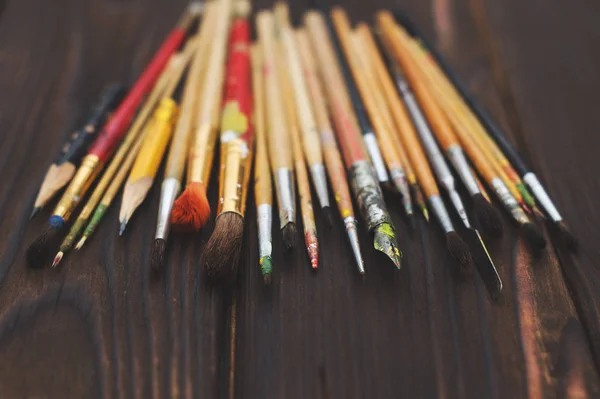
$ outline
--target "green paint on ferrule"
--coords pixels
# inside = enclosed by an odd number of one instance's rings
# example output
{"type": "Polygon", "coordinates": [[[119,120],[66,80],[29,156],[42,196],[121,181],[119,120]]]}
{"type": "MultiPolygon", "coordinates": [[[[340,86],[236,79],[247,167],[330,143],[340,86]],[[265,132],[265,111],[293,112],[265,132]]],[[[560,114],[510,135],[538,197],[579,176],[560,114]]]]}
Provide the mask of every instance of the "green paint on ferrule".
{"type": "Polygon", "coordinates": [[[391,224],[386,223],[382,223],[382,224],[378,226],[378,231],[382,232],[383,233],[392,238],[395,238],[395,232],[391,224]]]}
{"type": "Polygon", "coordinates": [[[108,208],[106,205],[100,204],[96,209],[92,217],[90,222],[86,228],[84,234],[84,235],[88,237],[92,235],[95,231],[98,225],[104,216],[108,208]]]}
{"type": "Polygon", "coordinates": [[[395,233],[393,226],[388,223],[381,223],[375,228],[374,235],[374,248],[379,251],[387,255],[397,268],[400,270],[402,254],[397,245],[395,233]]]}
{"type": "Polygon", "coordinates": [[[78,237],[80,233],[84,228],[88,220],[84,218],[78,218],[73,225],[70,230],[68,234],[63,241],[59,249],[62,252],[66,252],[70,250],[78,237]]]}
{"type": "Polygon", "coordinates": [[[524,203],[531,209],[533,209],[536,205],[535,199],[533,197],[529,192],[523,183],[519,183],[517,184],[516,185],[518,191],[519,191],[523,198],[524,203]]]}
{"type": "Polygon", "coordinates": [[[264,256],[266,257],[261,257],[259,261],[260,266],[262,275],[264,276],[269,275],[272,273],[272,258],[269,256],[264,256]]]}

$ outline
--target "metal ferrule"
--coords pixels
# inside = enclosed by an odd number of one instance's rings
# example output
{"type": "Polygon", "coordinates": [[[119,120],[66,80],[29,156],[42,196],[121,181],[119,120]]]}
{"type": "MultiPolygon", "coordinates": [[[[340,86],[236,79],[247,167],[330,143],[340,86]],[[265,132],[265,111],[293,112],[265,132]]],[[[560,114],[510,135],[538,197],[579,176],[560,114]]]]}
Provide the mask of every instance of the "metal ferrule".
{"type": "Polygon", "coordinates": [[[68,219],[72,212],[78,204],[90,185],[93,181],[100,169],[98,166],[100,162],[99,157],[95,155],[87,155],[83,160],[73,179],[55,208],[53,214],[55,216],[59,216],[64,219],[68,219]]]}
{"type": "Polygon", "coordinates": [[[280,227],[283,228],[289,223],[295,223],[296,219],[296,202],[295,187],[293,173],[289,168],[280,168],[276,170],[275,182],[277,194],[277,198],[279,211],[280,227]]]}
{"type": "Polygon", "coordinates": [[[555,222],[559,222],[563,220],[560,214],[542,185],[535,174],[530,172],[525,174],[522,179],[527,185],[535,197],[539,202],[542,206],[550,218],[555,222]]]}
{"type": "Polygon", "coordinates": [[[351,187],[357,200],[361,214],[366,223],[368,230],[372,232],[375,227],[382,223],[392,223],[384,202],[381,190],[370,163],[366,161],[358,161],[352,165],[349,172],[351,187]]]}
{"type": "Polygon", "coordinates": [[[214,154],[214,148],[216,135],[216,131],[210,123],[204,123],[196,128],[195,141],[189,155],[190,158],[188,164],[188,182],[201,182],[207,187],[214,154]]]}
{"type": "Polygon", "coordinates": [[[376,136],[373,132],[368,132],[363,134],[363,140],[365,144],[370,158],[376,174],[377,178],[380,183],[385,183],[389,181],[389,177],[387,171],[379,146],[376,136]]]}
{"type": "Polygon", "coordinates": [[[520,224],[529,222],[529,220],[522,209],[517,201],[510,192],[509,190],[501,179],[498,177],[491,180],[491,185],[494,190],[504,206],[511,214],[516,221],[520,224]]]}
{"type": "Polygon", "coordinates": [[[461,147],[458,145],[451,145],[446,152],[448,158],[465,186],[470,196],[481,193],[479,186],[461,147]]]}
{"type": "Polygon", "coordinates": [[[454,190],[449,191],[449,196],[454,207],[466,228],[470,228],[471,226],[465,209],[464,204],[457,190],[453,189],[454,190]]]}
{"type": "Polygon", "coordinates": [[[310,168],[313,181],[314,185],[321,208],[328,207],[330,206],[328,188],[327,183],[327,179],[325,169],[323,164],[313,164],[310,168]]]}
{"type": "Polygon", "coordinates": [[[436,218],[440,224],[445,233],[451,232],[455,230],[449,215],[443,201],[439,195],[436,195],[429,197],[430,206],[434,213],[436,218]]]}
{"type": "Polygon", "coordinates": [[[219,188],[219,195],[218,214],[225,212],[233,212],[238,214],[243,217],[244,216],[249,175],[251,167],[250,163],[251,159],[251,154],[245,141],[236,137],[235,139],[221,143],[221,166],[219,188]]]}
{"type": "Polygon", "coordinates": [[[413,212],[412,204],[409,185],[404,170],[400,168],[396,168],[394,169],[390,169],[390,174],[395,186],[402,196],[402,202],[407,214],[412,214],[413,212]]]}
{"type": "Polygon", "coordinates": [[[361,252],[359,242],[357,228],[357,223],[356,218],[349,216],[351,217],[347,217],[343,220],[349,239],[350,243],[357,266],[358,270],[363,275],[365,271],[364,267],[364,263],[361,252]]]}
{"type": "Polygon", "coordinates": [[[260,258],[266,257],[270,257],[272,253],[272,236],[271,232],[272,224],[272,206],[269,204],[261,204],[257,206],[257,217],[258,233],[259,255],[260,258]]]}
{"type": "Polygon", "coordinates": [[[161,194],[156,228],[155,239],[162,239],[166,240],[168,236],[170,225],[170,216],[173,205],[181,188],[181,184],[179,180],[174,178],[168,178],[163,181],[161,189],[161,194]]]}

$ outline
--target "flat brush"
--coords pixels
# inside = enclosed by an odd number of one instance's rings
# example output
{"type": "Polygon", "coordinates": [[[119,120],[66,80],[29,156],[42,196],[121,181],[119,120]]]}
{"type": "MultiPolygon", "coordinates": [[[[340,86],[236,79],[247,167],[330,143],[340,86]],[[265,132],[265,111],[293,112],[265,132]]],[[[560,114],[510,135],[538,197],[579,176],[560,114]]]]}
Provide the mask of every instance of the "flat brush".
{"type": "Polygon", "coordinates": [[[254,125],[256,136],[256,159],[254,169],[254,191],[256,207],[258,232],[259,262],[261,272],[265,284],[270,284],[273,266],[272,255],[272,186],[266,138],[266,108],[264,91],[263,62],[260,44],[254,44],[251,49],[253,98],[254,112],[254,125]]]}
{"type": "Polygon", "coordinates": [[[200,10],[198,3],[191,3],[176,27],[172,30],[142,74],[96,139],[55,209],[50,219],[48,228],[28,248],[26,256],[30,266],[39,266],[49,259],[52,251],[51,247],[58,244],[58,240],[63,229],[71,214],[85,194],[96,176],[103,168],[105,162],[109,159],[127,131],[129,125],[134,116],[135,112],[145,96],[152,88],[165,66],[169,58],[180,46],[186,37],[187,31],[192,25],[200,10]]]}
{"type": "MultiPolygon", "coordinates": [[[[151,112],[158,102],[167,85],[172,72],[181,61],[181,57],[177,54],[171,57],[168,64],[139,113],[127,135],[106,169],[78,217],[60,246],[59,251],[55,257],[52,266],[56,267],[66,253],[70,250],[84,228],[88,225],[84,232],[88,231],[90,224],[98,224],[102,217],[97,217],[98,211],[102,206],[96,206],[103,203],[106,196],[105,191],[110,192],[118,178],[128,161],[139,149],[139,144],[143,140],[144,130],[150,117],[151,112]]],[[[115,195],[122,184],[118,184],[115,190],[115,195]]],[[[85,242],[85,238],[81,239],[85,242]]]]}
{"type": "Polygon", "coordinates": [[[391,182],[382,154],[381,148],[368,115],[355,81],[354,80],[349,65],[344,60],[343,46],[335,32],[333,24],[328,14],[328,7],[321,1],[317,1],[320,10],[323,14],[324,21],[326,25],[326,31],[329,35],[333,51],[336,56],[349,98],[347,100],[353,111],[354,117],[358,124],[367,151],[376,173],[377,178],[380,184],[387,185],[391,182]]]}
{"type": "Polygon", "coordinates": [[[288,46],[279,36],[277,41],[279,46],[277,68],[285,112],[287,127],[291,137],[295,171],[299,197],[300,201],[300,209],[302,217],[305,244],[312,268],[317,270],[319,261],[319,253],[318,236],[315,222],[307,168],[307,163],[302,148],[302,144],[301,135],[299,130],[300,122],[294,104],[294,95],[289,72],[290,69],[285,60],[285,51],[284,46],[288,46]]]}
{"type": "Polygon", "coordinates": [[[334,193],[339,213],[345,227],[359,273],[364,275],[365,271],[357,231],[357,221],[354,211],[349,187],[346,178],[346,173],[340,152],[338,148],[327,110],[327,105],[323,87],[319,79],[317,67],[311,47],[307,32],[303,29],[297,29],[296,37],[304,74],[311,97],[316,120],[319,128],[321,143],[324,153],[324,160],[334,193]]]}
{"type": "Polygon", "coordinates": [[[85,154],[112,111],[120,104],[126,92],[124,86],[113,84],[104,91],[98,103],[94,108],[92,114],[83,127],[72,133],[62,147],[59,156],[47,171],[36,198],[31,216],[32,217],[42,209],[50,199],[70,181],[85,154]]]}
{"type": "Polygon", "coordinates": [[[289,19],[287,4],[279,2],[275,6],[275,13],[278,31],[280,39],[284,44],[283,48],[291,83],[294,104],[298,118],[301,134],[301,142],[303,146],[304,156],[308,165],[319,203],[329,226],[333,227],[332,212],[330,206],[327,180],[318,129],[302,69],[298,47],[289,19]]]}
{"type": "Polygon", "coordinates": [[[277,65],[277,47],[275,37],[275,26],[273,14],[269,11],[262,11],[257,14],[256,21],[258,36],[262,46],[264,67],[265,91],[267,107],[268,127],[268,136],[269,157],[276,188],[280,224],[286,249],[291,250],[295,247],[296,223],[296,203],[293,152],[290,133],[287,129],[282,94],[278,86],[280,81],[278,77],[279,69],[277,65]]]}
{"type": "Polygon", "coordinates": [[[227,69],[225,83],[225,95],[221,120],[221,136],[219,198],[215,228],[202,254],[201,261],[207,276],[214,281],[232,283],[237,273],[243,237],[247,190],[252,162],[253,144],[251,76],[250,45],[250,26],[247,18],[250,11],[250,4],[247,0],[238,1],[234,4],[236,16],[231,28],[227,69]]]}
{"type": "Polygon", "coordinates": [[[214,30],[218,8],[218,2],[208,2],[205,8],[203,20],[198,33],[198,47],[193,57],[184,88],[179,115],[171,141],[167,158],[160,196],[155,236],[150,255],[150,268],[155,271],[159,270],[163,263],[170,226],[171,211],[175,200],[180,191],[182,178],[184,174],[185,164],[191,134],[193,130],[194,115],[197,99],[197,93],[202,84],[202,80],[207,61],[206,56],[214,30]]]}
{"type": "Polygon", "coordinates": [[[192,145],[189,151],[187,184],[185,189],[175,202],[171,214],[171,221],[174,227],[181,231],[196,232],[208,221],[210,214],[210,207],[206,195],[214,153],[222,93],[223,80],[227,49],[227,41],[231,19],[232,0],[218,0],[219,10],[206,67],[203,85],[197,104],[198,108],[192,145]]]}
{"type": "Polygon", "coordinates": [[[310,11],[305,14],[305,23],[307,27],[326,91],[330,113],[333,119],[338,140],[350,181],[351,187],[369,231],[374,235],[374,248],[388,256],[396,267],[400,269],[401,254],[397,244],[395,231],[373,168],[368,159],[368,154],[365,149],[359,128],[351,110],[351,104],[334,50],[331,43],[324,17],[318,12],[310,11]]]}
{"type": "Polygon", "coordinates": [[[331,13],[333,24],[344,54],[345,58],[339,60],[340,64],[348,63],[354,80],[368,115],[375,129],[376,136],[381,145],[382,156],[389,170],[393,183],[402,196],[405,212],[410,219],[413,215],[412,203],[405,171],[390,131],[389,121],[384,114],[384,104],[378,103],[378,95],[369,78],[363,61],[359,55],[351,36],[350,25],[345,13],[340,7],[334,7],[331,13]]]}

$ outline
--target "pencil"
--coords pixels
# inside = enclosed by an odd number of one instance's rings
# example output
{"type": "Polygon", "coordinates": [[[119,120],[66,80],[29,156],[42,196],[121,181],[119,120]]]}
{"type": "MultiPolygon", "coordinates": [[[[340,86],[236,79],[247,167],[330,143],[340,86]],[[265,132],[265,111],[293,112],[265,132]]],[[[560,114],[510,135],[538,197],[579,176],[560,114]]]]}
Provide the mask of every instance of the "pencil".
{"type": "Polygon", "coordinates": [[[287,72],[291,69],[285,59],[285,51],[284,47],[288,44],[282,40],[279,35],[277,42],[278,46],[278,58],[277,62],[278,74],[285,112],[287,130],[289,131],[292,143],[292,148],[296,178],[300,203],[300,209],[303,223],[305,244],[312,268],[317,270],[319,261],[319,253],[318,236],[315,222],[307,168],[307,163],[302,148],[302,144],[301,135],[299,129],[300,121],[294,103],[294,94],[291,82],[291,75],[287,72]]]}
{"type": "Polygon", "coordinates": [[[208,277],[215,282],[232,283],[235,279],[240,258],[244,229],[247,190],[252,162],[254,135],[252,119],[252,110],[250,44],[250,25],[248,18],[250,11],[250,3],[246,0],[237,0],[234,5],[236,16],[231,28],[223,110],[221,114],[219,200],[215,228],[203,251],[201,262],[208,277]]]}
{"type": "Polygon", "coordinates": [[[100,100],[94,108],[92,114],[85,124],[85,125],[71,134],[63,145],[59,155],[47,171],[36,198],[32,212],[31,218],[41,210],[46,204],[50,200],[70,181],[85,154],[93,141],[113,110],[119,105],[125,94],[125,89],[122,85],[113,84],[106,89],[101,96],[100,100]]]}
{"type": "Polygon", "coordinates": [[[214,148],[218,126],[224,76],[224,65],[226,60],[228,35],[232,12],[232,0],[218,0],[219,9],[216,20],[202,88],[197,104],[196,124],[192,144],[189,153],[186,188],[175,202],[171,211],[171,223],[180,230],[196,232],[208,221],[210,214],[210,207],[206,195],[214,153],[214,148]]]}
{"type": "Polygon", "coordinates": [[[400,268],[401,254],[397,244],[395,231],[382,194],[377,177],[371,164],[356,120],[351,109],[351,102],[330,37],[324,17],[319,12],[310,11],[305,14],[305,21],[321,74],[326,92],[330,113],[333,119],[336,132],[353,193],[357,201],[362,216],[366,223],[368,231],[374,235],[374,248],[387,255],[397,268],[400,268]]]}
{"type": "Polygon", "coordinates": [[[180,191],[182,178],[183,178],[191,134],[194,128],[194,112],[197,101],[197,93],[201,88],[207,61],[206,56],[214,30],[218,8],[218,4],[215,0],[206,4],[203,20],[198,33],[198,47],[194,55],[187,77],[180,107],[179,117],[174,130],[169,149],[161,189],[155,234],[150,256],[150,266],[152,270],[157,271],[162,267],[166,250],[166,242],[170,229],[171,211],[175,200],[180,191]]]}
{"type": "Polygon", "coordinates": [[[340,216],[344,224],[350,243],[359,273],[364,274],[364,263],[360,248],[357,231],[357,221],[353,207],[350,191],[346,178],[346,173],[340,152],[338,148],[327,110],[327,105],[323,88],[319,79],[316,62],[313,55],[308,35],[305,29],[296,29],[296,37],[304,74],[311,97],[316,120],[319,130],[325,163],[340,216]]]}
{"type": "Polygon", "coordinates": [[[290,133],[287,129],[285,118],[285,109],[283,105],[283,97],[278,87],[279,83],[279,70],[277,66],[274,15],[269,11],[262,11],[257,14],[256,21],[258,36],[262,46],[264,67],[265,93],[268,122],[268,137],[269,157],[272,171],[274,175],[279,213],[280,227],[283,233],[284,244],[289,251],[295,247],[296,213],[296,204],[293,155],[290,133]]]}
{"type": "Polygon", "coordinates": [[[136,111],[145,96],[152,88],[165,66],[169,58],[181,45],[200,10],[199,3],[191,3],[178,23],[165,40],[142,74],[96,139],[65,192],[55,208],[50,218],[48,227],[30,246],[27,251],[28,263],[32,266],[40,265],[52,256],[51,247],[58,244],[61,233],[75,208],[85,195],[93,180],[113,153],[117,145],[121,142],[136,111]]]}
{"type": "Polygon", "coordinates": [[[379,143],[374,131],[372,124],[369,118],[348,64],[344,60],[342,46],[335,32],[335,29],[328,14],[328,8],[325,2],[317,0],[318,7],[322,13],[326,27],[326,31],[329,35],[331,41],[332,49],[337,58],[339,66],[349,98],[346,99],[354,114],[354,118],[360,129],[364,143],[370,159],[375,170],[379,183],[386,186],[389,185],[389,175],[384,161],[379,143]]]}
{"type": "Polygon", "coordinates": [[[333,225],[332,212],[330,208],[328,187],[318,129],[305,80],[302,71],[301,63],[296,41],[290,24],[287,5],[278,1],[275,6],[275,15],[280,38],[284,44],[285,61],[289,69],[289,74],[293,91],[292,91],[294,103],[300,126],[304,155],[308,164],[319,203],[330,227],[333,225]]]}
{"type": "Polygon", "coordinates": [[[251,48],[252,71],[252,80],[254,111],[254,126],[256,134],[256,159],[254,169],[254,191],[256,207],[258,233],[259,263],[264,282],[270,284],[273,266],[272,255],[272,186],[266,138],[266,115],[264,90],[263,63],[260,43],[256,43],[251,48]]]}

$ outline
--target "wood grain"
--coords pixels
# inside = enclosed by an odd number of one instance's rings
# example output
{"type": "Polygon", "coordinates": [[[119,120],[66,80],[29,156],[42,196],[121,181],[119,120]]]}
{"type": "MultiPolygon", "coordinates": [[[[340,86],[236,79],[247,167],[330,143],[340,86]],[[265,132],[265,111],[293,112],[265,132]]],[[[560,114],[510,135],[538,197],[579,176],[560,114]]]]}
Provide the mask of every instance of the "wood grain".
{"type": "MultiPolygon", "coordinates": [[[[361,230],[367,273],[363,280],[355,271],[350,249],[340,222],[331,231],[317,213],[322,252],[320,269],[313,273],[304,250],[284,255],[279,230],[274,226],[274,284],[264,287],[257,262],[255,204],[249,203],[240,276],[232,294],[209,287],[199,273],[198,258],[214,224],[210,223],[199,235],[172,237],[166,270],[159,276],[148,274],[148,254],[158,201],[158,187],[154,187],[134,218],[125,237],[117,237],[117,210],[113,208],[86,249],[69,255],[59,270],[32,271],[25,268],[24,250],[45,225],[44,217],[27,221],[41,176],[59,148],[62,139],[108,81],[133,81],[184,8],[185,1],[117,0],[13,0],[0,3],[0,176],[0,396],[4,398],[226,398],[233,383],[237,398],[513,398],[596,397],[600,392],[598,373],[600,346],[598,248],[600,214],[594,201],[600,190],[595,174],[599,119],[595,94],[600,88],[598,46],[597,4],[476,0],[397,1],[441,48],[448,59],[534,167],[582,244],[578,256],[553,245],[539,258],[533,257],[504,216],[506,236],[488,246],[504,281],[504,296],[493,304],[476,273],[461,282],[452,277],[441,231],[419,219],[416,233],[409,235],[398,196],[386,195],[404,254],[403,269],[397,272],[367,245],[369,237],[361,230]],[[235,372],[230,374],[230,325],[233,294],[236,302],[235,372]]],[[[396,6],[393,1],[373,0],[368,2],[348,1],[345,6],[354,22],[365,20],[379,8],[396,6]]],[[[300,11],[308,7],[308,0],[290,2],[292,21],[298,24],[300,11]]],[[[209,187],[209,201],[217,204],[216,184],[209,187]]],[[[265,8],[271,1],[259,0],[254,8],[265,8]]]]}

